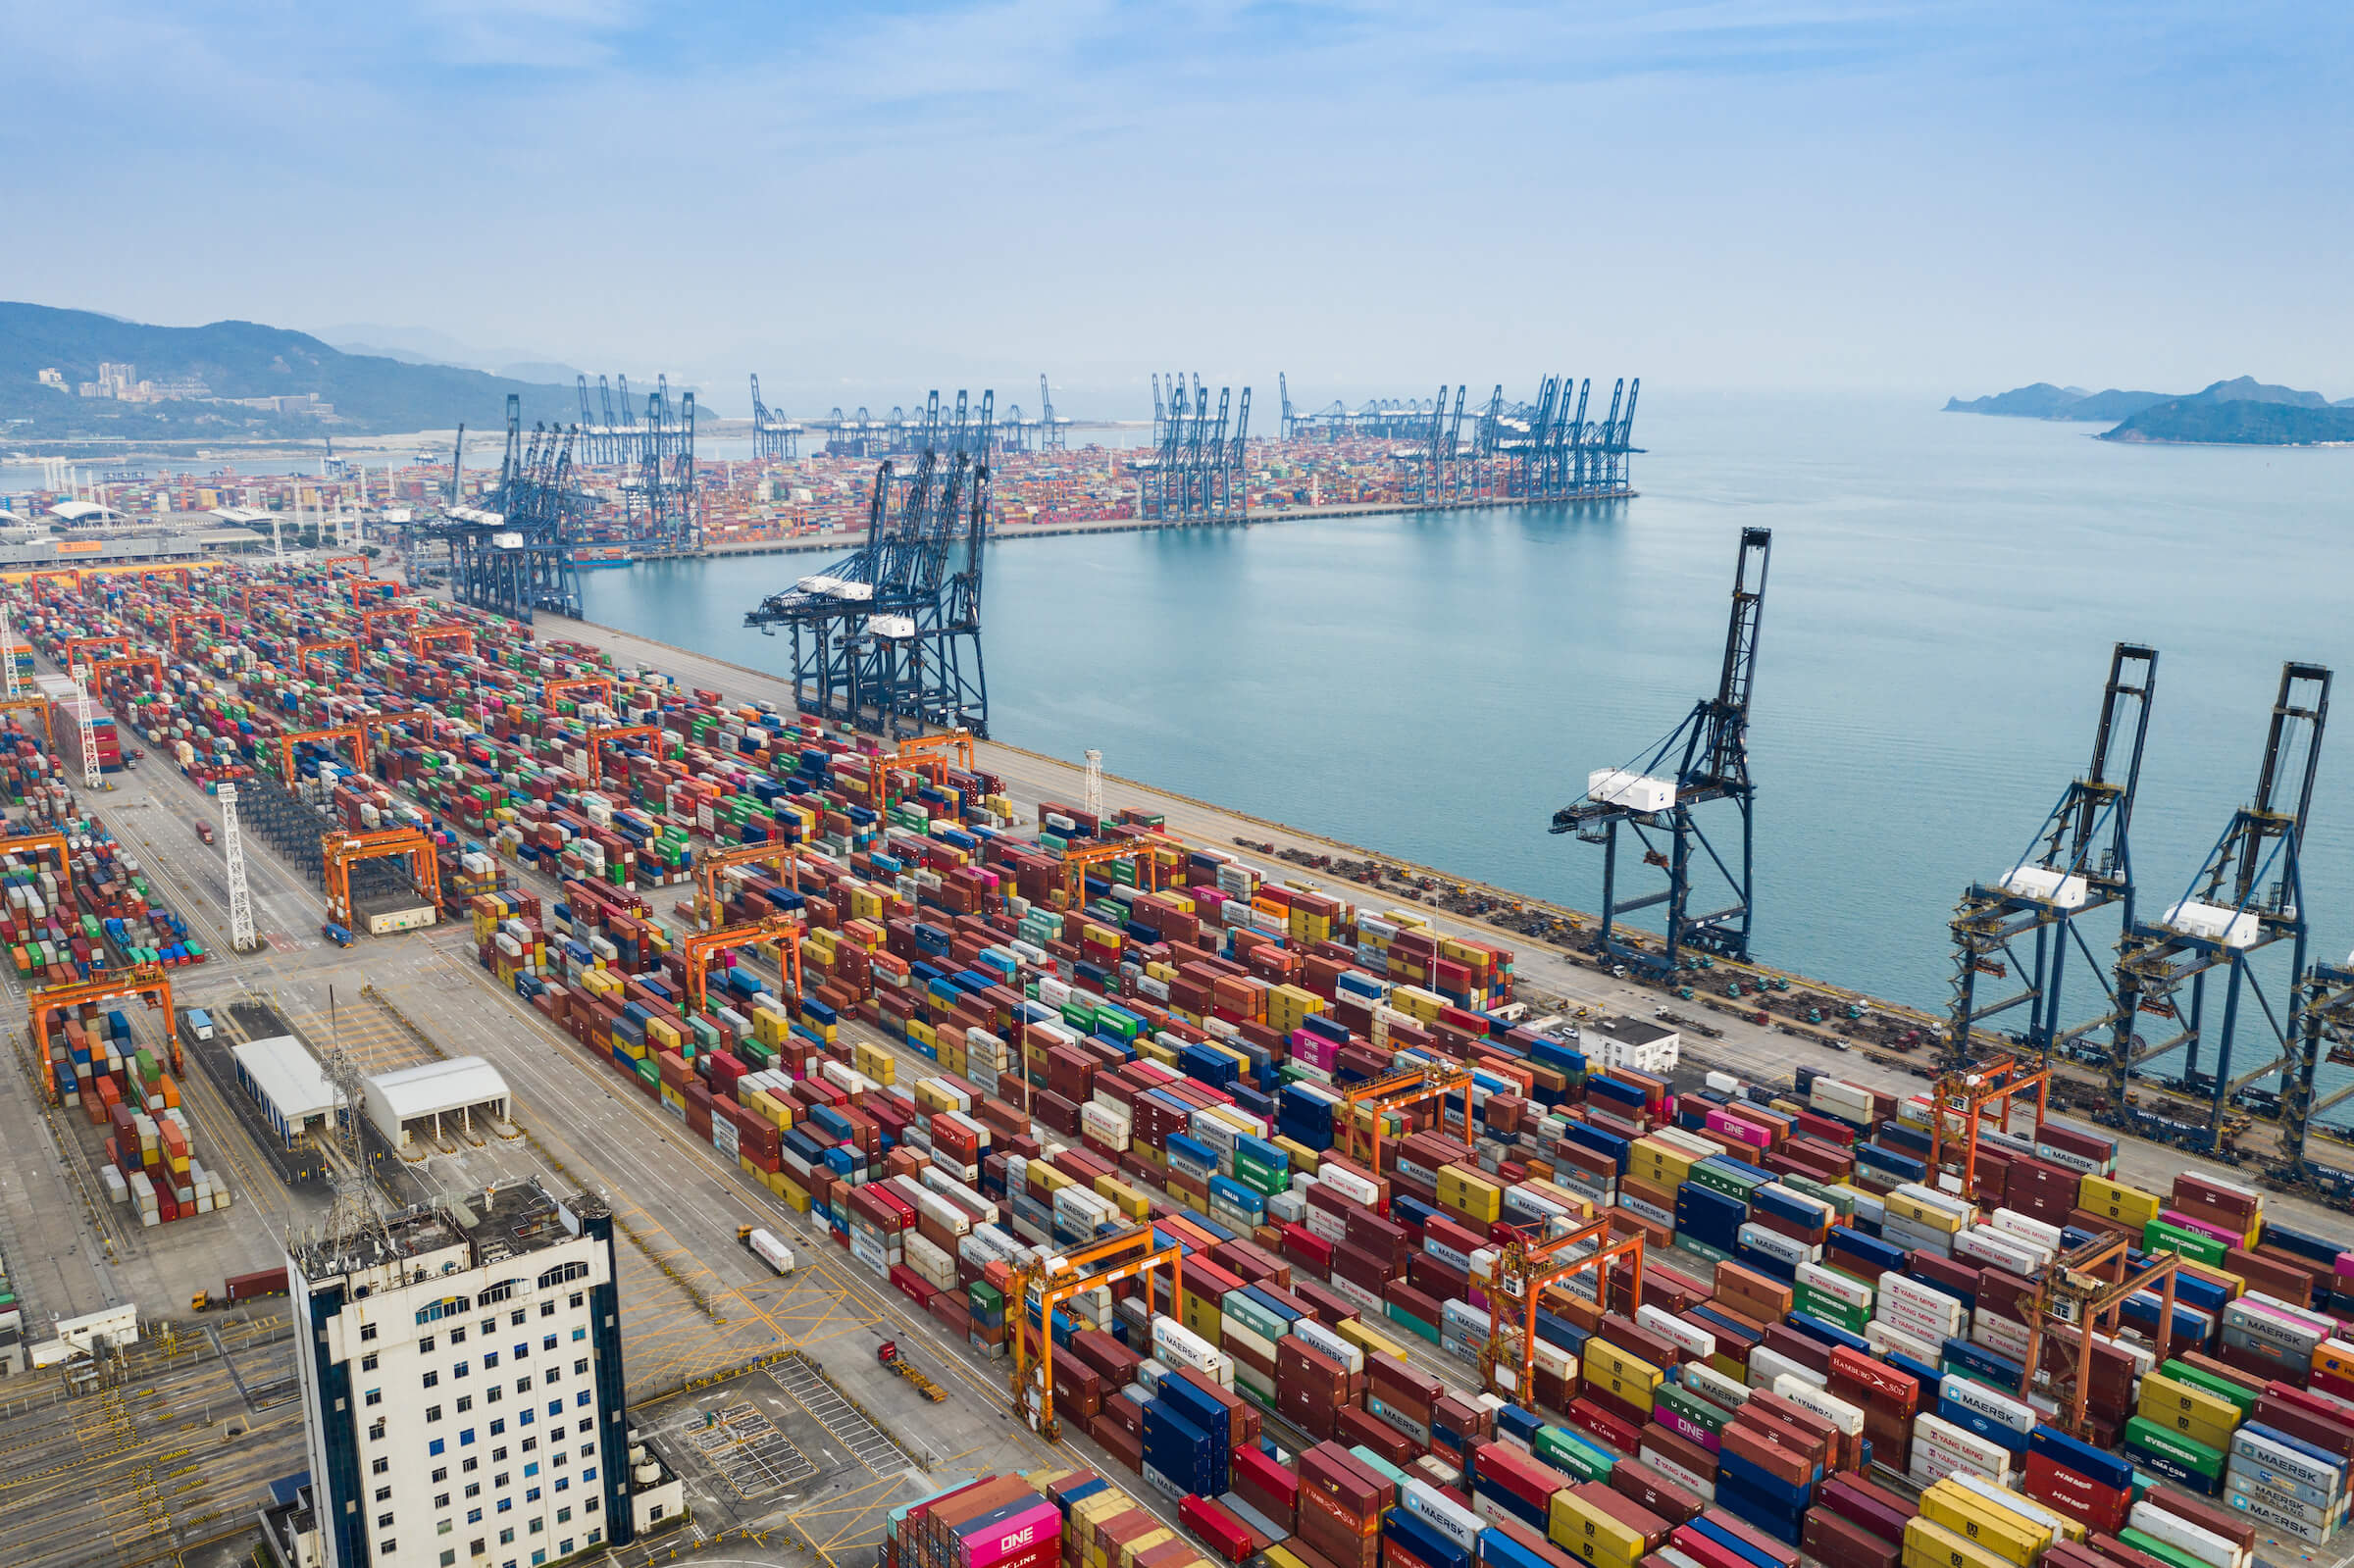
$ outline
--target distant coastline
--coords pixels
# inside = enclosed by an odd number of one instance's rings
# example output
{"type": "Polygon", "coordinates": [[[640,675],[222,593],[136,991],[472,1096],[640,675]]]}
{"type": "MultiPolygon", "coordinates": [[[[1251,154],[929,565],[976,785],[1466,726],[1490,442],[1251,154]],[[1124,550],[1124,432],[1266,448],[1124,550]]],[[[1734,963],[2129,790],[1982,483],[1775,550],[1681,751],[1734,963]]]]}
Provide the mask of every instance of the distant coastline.
{"type": "Polygon", "coordinates": [[[2354,444],[2354,398],[2332,403],[2321,393],[2260,382],[2245,376],[2213,383],[2195,393],[2181,395],[2114,389],[2096,393],[2043,381],[1976,399],[1950,398],[1943,411],[2019,418],[2115,423],[2097,438],[2123,443],[2261,446],[2329,446],[2354,444]]]}

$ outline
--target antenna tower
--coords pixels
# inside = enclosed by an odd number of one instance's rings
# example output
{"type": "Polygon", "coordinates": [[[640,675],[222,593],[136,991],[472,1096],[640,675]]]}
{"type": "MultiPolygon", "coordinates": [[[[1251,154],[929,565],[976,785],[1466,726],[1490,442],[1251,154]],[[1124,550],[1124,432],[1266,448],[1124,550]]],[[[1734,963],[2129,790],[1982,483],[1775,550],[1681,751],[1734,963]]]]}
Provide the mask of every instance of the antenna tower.
{"type": "Polygon", "coordinates": [[[77,695],[77,716],[80,738],[81,761],[85,787],[95,790],[103,786],[98,748],[93,728],[93,711],[89,687],[91,673],[89,664],[75,665],[74,674],[77,695]]]}
{"type": "Polygon", "coordinates": [[[14,653],[15,642],[10,605],[5,601],[0,601],[0,672],[4,672],[5,693],[8,699],[17,699],[22,693],[17,662],[14,653]]]}
{"type": "Polygon", "coordinates": [[[1102,752],[1099,749],[1090,748],[1085,753],[1085,810],[1100,822],[1102,811],[1102,752]]]}
{"type": "Polygon", "coordinates": [[[233,784],[222,783],[217,789],[223,816],[223,835],[229,889],[232,948],[241,952],[253,950],[258,945],[253,917],[239,822],[237,789],[233,784]]]}

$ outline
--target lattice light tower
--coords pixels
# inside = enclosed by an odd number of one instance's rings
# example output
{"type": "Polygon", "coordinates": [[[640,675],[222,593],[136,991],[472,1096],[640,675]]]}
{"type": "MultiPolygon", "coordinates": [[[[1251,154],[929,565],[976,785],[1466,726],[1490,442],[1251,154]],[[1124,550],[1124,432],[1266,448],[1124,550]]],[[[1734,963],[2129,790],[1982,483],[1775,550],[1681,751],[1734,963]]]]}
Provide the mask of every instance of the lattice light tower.
{"type": "Polygon", "coordinates": [[[218,793],[223,815],[223,836],[229,890],[232,948],[240,952],[251,951],[258,946],[246,871],[238,812],[238,794],[234,784],[224,783],[219,785],[218,793]]]}
{"type": "Polygon", "coordinates": [[[79,732],[83,781],[86,787],[97,790],[103,784],[98,748],[93,728],[93,711],[89,687],[91,673],[88,663],[75,665],[74,674],[77,695],[77,719],[79,732]]]}
{"type": "Polygon", "coordinates": [[[0,600],[0,669],[4,669],[5,696],[13,700],[23,694],[14,651],[15,647],[11,607],[5,600],[0,600]]]}
{"type": "Polygon", "coordinates": [[[1090,748],[1085,753],[1085,810],[1100,823],[1102,813],[1102,754],[1100,749],[1090,748]]]}

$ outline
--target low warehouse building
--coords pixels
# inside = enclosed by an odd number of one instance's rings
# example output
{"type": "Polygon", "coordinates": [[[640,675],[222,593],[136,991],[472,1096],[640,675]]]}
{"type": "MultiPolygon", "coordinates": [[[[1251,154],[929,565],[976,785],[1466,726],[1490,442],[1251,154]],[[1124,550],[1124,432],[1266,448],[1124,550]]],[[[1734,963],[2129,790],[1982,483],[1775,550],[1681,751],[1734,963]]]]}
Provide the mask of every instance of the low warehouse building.
{"type": "Polygon", "coordinates": [[[437,1143],[451,1128],[471,1137],[476,1121],[504,1122],[511,1118],[511,1094],[500,1073],[483,1058],[470,1056],[441,1061],[364,1079],[366,1114],[394,1150],[407,1153],[418,1137],[437,1143]]]}
{"type": "Polygon", "coordinates": [[[294,1148],[314,1127],[332,1135],[334,1116],[342,1097],[327,1078],[319,1062],[299,1040],[290,1036],[278,1036],[237,1045],[232,1049],[237,1083],[262,1111],[286,1148],[294,1148]]]}

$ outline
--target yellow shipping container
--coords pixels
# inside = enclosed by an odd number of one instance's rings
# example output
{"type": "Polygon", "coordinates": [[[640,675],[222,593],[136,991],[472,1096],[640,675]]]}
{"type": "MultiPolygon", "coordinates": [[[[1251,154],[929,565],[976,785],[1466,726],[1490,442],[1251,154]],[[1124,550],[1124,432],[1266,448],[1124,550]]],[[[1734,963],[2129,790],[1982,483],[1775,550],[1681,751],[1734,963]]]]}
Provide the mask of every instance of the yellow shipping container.
{"type": "Polygon", "coordinates": [[[1097,1179],[1094,1189],[1098,1195],[1106,1199],[1126,1218],[1141,1222],[1148,1216],[1150,1207],[1148,1198],[1142,1191],[1106,1174],[1097,1179]]]}
{"type": "Polygon", "coordinates": [[[1964,1224],[1961,1218],[1941,1208],[1900,1191],[1893,1191],[1885,1195],[1883,1201],[1887,1211],[1930,1229],[1949,1235],[1958,1234],[1964,1224]]]}
{"type": "Polygon", "coordinates": [[[1903,1568],[2014,1568],[2010,1561],[1999,1553],[1919,1514],[1907,1523],[1904,1538],[1903,1568]]]}
{"type": "Polygon", "coordinates": [[[1920,1501],[1920,1516],[1998,1554],[2015,1568],[2031,1568],[2049,1543],[2049,1532],[2028,1518],[1998,1507],[1987,1499],[1948,1480],[1939,1482],[1923,1492],[1920,1501]]]}
{"type": "Polygon", "coordinates": [[[1139,1037],[1135,1044],[1140,1056],[1156,1064],[1174,1070],[1177,1064],[1177,1052],[1153,1039],[1139,1037]]]}
{"type": "Polygon", "coordinates": [[[2159,1195],[2089,1174],[2081,1179],[2079,1186],[2079,1206],[2108,1218],[2123,1222],[2138,1230],[2159,1217],[2164,1205],[2159,1195]]]}
{"type": "Polygon", "coordinates": [[[2141,1416],[2213,1448],[2227,1449],[2240,1415],[2237,1407],[2228,1400],[2189,1384],[2180,1382],[2156,1371],[2141,1377],[2137,1410],[2141,1416]]]}
{"type": "Polygon", "coordinates": [[[1629,1568],[1644,1551],[1644,1540],[1640,1534],[1565,1489],[1552,1495],[1547,1531],[1548,1539],[1562,1549],[1602,1568],[1629,1568]]]}
{"type": "Polygon", "coordinates": [[[1320,1165],[1320,1156],[1318,1152],[1286,1137],[1278,1135],[1270,1141],[1288,1154],[1290,1170],[1313,1176],[1320,1165]]]}
{"type": "Polygon", "coordinates": [[[1404,1349],[1356,1319],[1348,1319],[1334,1327],[1334,1332],[1368,1354],[1388,1354],[1401,1361],[1407,1361],[1404,1349]]]}
{"type": "MultiPolygon", "coordinates": [[[[853,1061],[855,1069],[880,1085],[889,1086],[896,1082],[896,1058],[883,1048],[862,1042],[853,1045],[853,1061]]],[[[928,1024],[925,1029],[928,1035],[933,1032],[928,1024]]]]}
{"type": "Polygon", "coordinates": [[[1493,1224],[1501,1215],[1502,1188],[1485,1177],[1458,1166],[1447,1166],[1438,1171],[1437,1194],[1441,1204],[1458,1210],[1487,1224],[1493,1224]]]}

